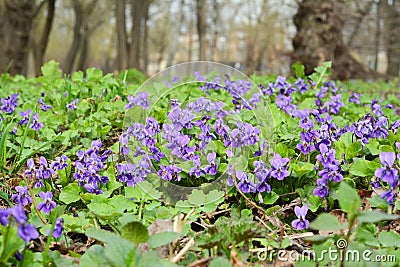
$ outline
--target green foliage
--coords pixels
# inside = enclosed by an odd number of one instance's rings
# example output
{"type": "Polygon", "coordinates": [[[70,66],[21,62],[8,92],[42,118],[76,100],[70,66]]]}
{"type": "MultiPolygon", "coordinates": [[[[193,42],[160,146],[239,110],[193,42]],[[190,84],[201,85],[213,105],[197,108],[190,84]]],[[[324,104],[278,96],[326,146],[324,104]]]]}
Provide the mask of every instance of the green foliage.
{"type": "Polygon", "coordinates": [[[157,233],[151,236],[150,237],[148,242],[151,247],[154,248],[160,247],[168,244],[172,242],[177,239],[180,235],[179,233],[173,232],[159,232],[161,233],[157,233]]]}
{"type": "Polygon", "coordinates": [[[147,229],[144,225],[139,222],[131,222],[129,223],[124,225],[121,230],[121,237],[122,237],[130,241],[136,245],[146,242],[148,240],[149,236],[147,229]]]}
{"type": "MultiPolygon", "coordinates": [[[[64,220],[64,235],[57,241],[67,246],[83,235],[98,240],[81,257],[70,250],[71,257],[80,257],[80,266],[175,266],[157,255],[157,249],[168,245],[175,252],[181,250],[188,239],[194,238],[195,242],[179,263],[185,266],[200,258],[213,257],[209,266],[230,266],[231,256],[236,253],[238,258],[256,266],[258,260],[249,250],[264,248],[272,251],[273,258],[277,249],[291,249],[291,239],[280,237],[283,229],[288,237],[296,231],[289,226],[295,218],[292,209],[299,199],[309,207],[310,228],[321,232],[310,239],[317,256],[321,256],[324,250],[334,247],[339,238],[347,241],[348,248],[361,251],[370,250],[377,255],[397,254],[399,235],[394,230],[381,230],[386,221],[397,219],[400,202],[389,203],[379,195],[360,200],[358,189],[370,190],[376,169],[383,167],[378,156],[383,152],[400,152],[396,145],[400,140],[400,133],[389,128],[387,138],[374,138],[365,143],[352,132],[344,133],[338,140],[332,139],[331,144],[341,168],[343,179],[340,183],[329,182],[330,195],[323,199],[313,194],[323,166],[317,160],[318,150],[305,154],[299,152],[300,133],[305,131],[299,126],[300,119],[283,112],[276,104],[277,94],[261,98],[273,115],[262,122],[268,108],[227,115],[226,122],[232,128],[238,121],[259,124],[262,138],[273,135],[267,152],[260,156],[255,155],[260,149],[259,144],[243,149],[233,150],[234,156],[229,159],[224,141],[213,139],[201,153],[217,152],[218,176],[226,177],[229,164],[249,173],[249,179],[257,185],[258,179],[253,173],[256,161],[263,160],[267,169],[271,170],[271,158],[274,152],[289,160],[288,166],[289,176],[282,181],[270,178],[271,192],[246,193],[244,198],[235,187],[212,191],[200,185],[214,180],[210,175],[197,179],[188,174],[193,165],[190,161],[175,162],[182,170],[182,179],[177,184],[184,187],[195,187],[173,206],[164,196],[163,185],[156,173],[152,173],[142,182],[133,187],[125,186],[118,178],[117,164],[124,163],[118,138],[126,118],[133,122],[143,122],[145,115],[155,117],[162,124],[169,121],[167,114],[171,99],[177,99],[182,103],[205,96],[216,101],[221,101],[227,108],[234,109],[229,93],[222,90],[212,91],[207,95],[199,88],[199,84],[185,84],[179,88],[179,93],[165,93],[148,111],[137,105],[126,112],[127,95],[135,95],[138,88],[148,77],[136,70],[121,72],[117,78],[93,68],[77,72],[70,77],[62,77],[58,62],[50,61],[42,67],[43,75],[37,78],[2,76],[0,82],[0,97],[8,97],[10,92],[18,93],[18,106],[12,114],[0,113],[0,197],[11,206],[10,197],[16,190],[8,185],[12,179],[23,177],[28,159],[43,156],[51,163],[60,155],[68,155],[68,167],[55,173],[50,179],[45,179],[43,189],[32,188],[38,202],[42,201],[38,196],[40,190],[51,191],[58,206],[48,215],[39,210],[47,225],[40,220],[33,204],[25,210],[32,210],[27,219],[45,236],[53,227],[57,217],[64,220]],[[91,148],[91,142],[96,139],[102,140],[104,148],[109,148],[112,152],[105,163],[105,169],[98,175],[109,177],[107,184],[101,186],[102,194],[97,195],[88,192],[75,181],[77,151],[91,148]],[[159,220],[164,220],[182,232],[159,232],[149,235],[148,227],[159,220]],[[34,111],[45,125],[37,131],[30,128],[34,111]],[[32,110],[27,125],[19,125],[20,111],[32,110]],[[345,214],[340,220],[333,213],[323,213],[323,209],[330,210],[336,209],[345,214]],[[42,110],[37,102],[38,97],[53,108],[47,111],[42,110]],[[142,255],[137,246],[146,241],[150,250],[142,255]],[[75,109],[66,108],[74,99],[78,99],[75,109]],[[277,125],[272,130],[267,127],[272,121],[277,125]],[[373,210],[365,209],[367,201],[373,210]],[[323,231],[333,232],[328,237],[323,231]]],[[[388,128],[399,119],[392,108],[383,108],[387,104],[400,104],[395,93],[398,86],[394,83],[350,81],[340,84],[342,99],[346,104],[338,114],[331,114],[329,121],[339,128],[344,128],[362,119],[363,114],[372,113],[371,102],[382,96],[365,92],[367,88],[389,94],[381,104],[383,113],[388,119],[388,128]],[[346,101],[355,92],[366,93],[360,97],[360,105],[346,101]]],[[[65,257],[58,251],[33,252],[30,245],[23,243],[17,233],[17,225],[14,221],[11,227],[1,226],[0,245],[0,266],[11,266],[77,266],[73,259],[65,257]],[[16,251],[23,251],[24,261],[18,263],[13,256],[16,251]]],[[[291,93],[292,103],[298,109],[317,109],[315,92],[327,84],[331,62],[315,68],[315,73],[306,78],[302,64],[296,63],[291,67],[296,78],[288,78],[290,82],[302,77],[309,86],[314,81],[313,91],[291,93]]],[[[159,148],[167,156],[159,162],[152,161],[156,172],[159,168],[158,164],[168,165],[173,162],[171,152],[165,144],[159,148]]],[[[275,77],[255,77],[255,81],[265,85],[275,81],[275,77]]],[[[161,81],[151,89],[160,93],[167,90],[161,81]]],[[[338,261],[324,259],[319,265],[340,265],[338,261]]],[[[321,100],[327,105],[334,94],[329,91],[321,100]]],[[[187,129],[187,134],[199,135],[201,131],[195,127],[187,129]]],[[[312,266],[315,262],[303,261],[298,266],[312,266]]],[[[27,178],[19,183],[24,186],[31,185],[27,178]]],[[[309,115],[315,124],[314,131],[318,128],[315,116],[309,115]]],[[[193,147],[197,142],[194,137],[189,143],[193,147]]],[[[206,159],[202,159],[202,167],[207,165],[206,159]]],[[[139,142],[131,145],[134,150],[139,142]]],[[[47,238],[48,245],[54,239],[47,238]]],[[[382,185],[381,190],[389,189],[382,185]]],[[[399,165],[396,159],[395,168],[399,165]]]]}
{"type": "Polygon", "coordinates": [[[143,73],[136,69],[131,69],[120,72],[118,75],[118,79],[130,83],[140,84],[144,83],[147,79],[147,76],[143,73]]]}
{"type": "MultiPolygon", "coordinates": [[[[105,243],[106,246],[96,245],[93,246],[81,257],[80,266],[128,266],[126,267],[135,266],[141,266],[145,267],[152,266],[177,266],[162,260],[155,252],[151,251],[144,254],[141,254],[136,245],[119,235],[103,230],[99,230],[92,228],[86,231],[86,235],[105,243]]],[[[137,224],[129,226],[129,231],[134,230],[132,234],[138,234],[137,224]]],[[[140,225],[140,235],[142,235],[144,231],[140,225]]],[[[140,242],[145,238],[140,238],[140,242]]]]}
{"type": "MultiPolygon", "coordinates": [[[[369,250],[372,254],[393,255],[393,250],[383,252],[383,248],[398,246],[399,235],[391,230],[387,232],[383,231],[377,237],[378,229],[374,224],[389,220],[397,220],[400,216],[385,213],[377,210],[365,211],[359,211],[361,200],[355,189],[349,186],[346,182],[342,182],[337,193],[340,207],[347,215],[348,222],[341,225],[335,215],[324,213],[320,214],[310,225],[311,228],[322,231],[336,231],[335,235],[325,236],[314,236],[308,239],[317,243],[312,247],[318,256],[319,251],[332,249],[335,243],[340,249],[354,251],[364,251],[369,250]]],[[[336,258],[336,260],[328,257],[324,257],[324,264],[339,262],[345,263],[349,259],[341,258],[343,259],[336,258]]]]}
{"type": "Polygon", "coordinates": [[[295,76],[301,78],[305,78],[305,69],[304,65],[303,65],[299,62],[297,62],[292,65],[292,71],[295,76]]]}
{"type": "Polygon", "coordinates": [[[330,73],[329,69],[331,68],[332,64],[332,62],[328,61],[330,62],[326,62],[321,66],[319,66],[314,69],[315,72],[311,75],[310,74],[310,79],[314,81],[316,83],[316,87],[320,85],[326,78],[326,76],[330,75],[330,73]]]}

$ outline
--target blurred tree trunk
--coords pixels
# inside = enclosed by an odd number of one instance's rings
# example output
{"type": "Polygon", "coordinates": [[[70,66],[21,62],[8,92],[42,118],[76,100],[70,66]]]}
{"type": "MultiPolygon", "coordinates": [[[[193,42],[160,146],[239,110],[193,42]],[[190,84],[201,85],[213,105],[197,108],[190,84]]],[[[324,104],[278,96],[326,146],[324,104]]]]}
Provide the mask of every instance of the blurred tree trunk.
{"type": "Polygon", "coordinates": [[[27,64],[29,52],[29,46],[31,29],[34,17],[35,10],[35,2],[31,0],[4,0],[0,5],[0,71],[3,72],[8,71],[11,75],[20,74],[27,75],[27,64]]]}
{"type": "Polygon", "coordinates": [[[382,32],[381,29],[380,20],[381,22],[384,13],[383,8],[383,2],[382,0],[378,0],[376,3],[376,23],[375,42],[375,53],[374,70],[377,71],[378,71],[379,57],[380,48],[382,32]]]}
{"type": "Polygon", "coordinates": [[[374,75],[371,71],[358,62],[350,53],[348,48],[343,41],[342,29],[343,25],[340,15],[343,10],[344,1],[328,0],[303,0],[299,5],[298,10],[293,19],[297,30],[296,36],[292,39],[294,50],[294,61],[300,61],[305,67],[306,74],[312,73],[314,68],[326,61],[332,61],[332,78],[341,80],[353,78],[359,78],[364,79],[369,78],[374,75]]]}
{"type": "Polygon", "coordinates": [[[74,28],[73,41],[67,56],[64,71],[66,73],[72,73],[75,69],[82,70],[86,69],[87,62],[89,51],[89,41],[92,34],[105,20],[101,19],[94,24],[89,25],[90,18],[93,11],[95,10],[98,0],[93,0],[90,2],[84,1],[88,4],[85,7],[80,0],[73,0],[73,7],[75,15],[75,21],[74,28]]]}
{"type": "MultiPolygon", "coordinates": [[[[173,41],[171,44],[168,54],[167,62],[166,66],[168,67],[172,65],[178,48],[178,43],[177,41],[173,41]]],[[[182,31],[181,29],[183,24],[185,20],[185,15],[183,7],[184,7],[184,0],[180,0],[179,17],[179,21],[177,27],[178,36],[180,36],[182,35],[182,31]]]]}
{"type": "Polygon", "coordinates": [[[142,58],[144,62],[144,58],[141,54],[144,50],[142,45],[144,37],[145,25],[148,19],[148,10],[153,0],[131,0],[131,4],[132,26],[130,32],[131,32],[130,37],[130,44],[128,41],[128,52],[129,50],[128,67],[131,68],[135,68],[143,71],[146,67],[143,66],[143,62],[141,62],[142,58]]]}
{"type": "Polygon", "coordinates": [[[79,45],[79,50],[80,50],[77,64],[76,68],[79,70],[83,70],[86,69],[87,66],[86,65],[88,56],[89,48],[89,41],[91,33],[89,32],[88,25],[84,25],[83,27],[83,31],[81,39],[79,45]]]}
{"type": "Polygon", "coordinates": [[[73,40],[65,61],[65,65],[63,69],[64,73],[71,73],[73,70],[74,63],[79,49],[79,45],[81,44],[82,40],[82,35],[83,33],[81,27],[83,24],[83,13],[81,4],[79,0],[73,0],[73,8],[75,16],[75,22],[73,30],[73,40]]]}
{"type": "Polygon", "coordinates": [[[116,18],[117,36],[117,52],[118,70],[123,70],[127,69],[128,65],[129,53],[129,49],[128,38],[126,28],[126,14],[125,16],[126,1],[124,0],[116,0],[116,5],[115,14],[116,18]]]}
{"type": "Polygon", "coordinates": [[[56,0],[47,0],[47,12],[46,19],[43,31],[38,43],[39,44],[33,43],[33,51],[34,61],[35,69],[34,67],[35,75],[40,75],[41,71],[41,68],[43,64],[45,52],[48,44],[49,38],[53,23],[55,10],[55,4],[56,0]]]}
{"type": "Polygon", "coordinates": [[[129,68],[133,68],[140,69],[140,49],[142,29],[142,19],[143,17],[145,0],[132,0],[131,3],[132,25],[131,30],[131,41],[129,51],[129,57],[128,64],[129,68]]]}
{"type": "Polygon", "coordinates": [[[116,23],[117,33],[117,57],[119,70],[123,70],[129,68],[134,68],[145,71],[147,69],[148,61],[147,46],[148,40],[148,34],[147,23],[149,19],[149,8],[153,0],[130,0],[131,16],[131,21],[132,25],[130,30],[130,34],[128,34],[127,27],[127,20],[125,12],[127,5],[126,0],[116,0],[115,13],[117,24],[116,23]]]}
{"type": "Polygon", "coordinates": [[[206,34],[207,23],[206,18],[207,20],[206,13],[207,9],[206,0],[196,0],[196,12],[197,24],[197,28],[199,43],[199,60],[206,60],[206,38],[205,34],[206,34]]]}
{"type": "Polygon", "coordinates": [[[143,65],[141,68],[146,74],[149,63],[148,46],[148,31],[149,11],[149,7],[151,3],[151,1],[150,0],[146,0],[145,3],[143,18],[143,38],[142,43],[143,51],[142,55],[143,59],[143,65]]]}
{"type": "Polygon", "coordinates": [[[249,22],[247,34],[246,57],[244,63],[246,67],[245,73],[248,75],[254,74],[255,71],[259,71],[261,68],[263,59],[268,45],[268,41],[265,35],[261,35],[260,32],[266,29],[268,23],[271,23],[272,18],[268,12],[268,1],[263,0],[262,5],[254,23],[250,17],[249,22]]]}
{"type": "Polygon", "coordinates": [[[210,61],[214,61],[216,43],[217,35],[217,29],[216,31],[218,21],[219,13],[219,9],[217,0],[212,0],[212,6],[211,15],[212,21],[211,25],[212,25],[210,33],[210,46],[209,44],[210,49],[209,58],[210,61]]]}
{"type": "Polygon", "coordinates": [[[385,6],[387,4],[387,17],[385,21],[385,30],[387,38],[387,59],[388,63],[387,74],[391,76],[399,76],[400,66],[400,0],[392,0],[392,4],[390,6],[386,0],[385,6]]]}
{"type": "Polygon", "coordinates": [[[357,16],[355,24],[355,26],[350,34],[350,36],[346,44],[347,46],[351,46],[352,45],[355,38],[359,31],[361,26],[363,23],[363,19],[369,14],[374,3],[374,1],[370,1],[363,7],[360,6],[360,2],[356,1],[354,1],[354,3],[356,6],[357,11],[356,16],[357,16]]]}

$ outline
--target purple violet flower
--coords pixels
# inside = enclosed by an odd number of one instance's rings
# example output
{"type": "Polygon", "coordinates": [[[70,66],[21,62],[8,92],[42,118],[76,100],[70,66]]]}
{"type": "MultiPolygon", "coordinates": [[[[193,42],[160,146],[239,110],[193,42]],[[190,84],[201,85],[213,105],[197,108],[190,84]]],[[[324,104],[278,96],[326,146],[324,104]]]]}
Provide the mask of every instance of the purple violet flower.
{"type": "Polygon", "coordinates": [[[298,218],[299,219],[295,219],[292,223],[292,226],[298,230],[303,230],[309,227],[309,221],[306,219],[305,218],[308,210],[308,206],[307,205],[303,205],[301,208],[298,206],[296,206],[294,210],[296,215],[298,218]]]}
{"type": "Polygon", "coordinates": [[[68,167],[68,162],[67,164],[68,157],[65,155],[63,155],[59,157],[56,157],[55,161],[52,164],[52,168],[54,171],[59,170],[60,170],[64,169],[68,167]]]}
{"type": "Polygon", "coordinates": [[[283,180],[284,178],[289,176],[288,168],[287,164],[289,161],[290,160],[286,158],[282,158],[278,153],[275,153],[274,157],[271,161],[272,168],[271,172],[271,176],[277,179],[278,180],[283,180]]]}
{"type": "Polygon", "coordinates": [[[71,102],[66,105],[67,108],[71,110],[74,110],[78,107],[76,106],[79,100],[77,97],[76,99],[75,99],[71,102]]]}
{"type": "MultiPolygon", "coordinates": [[[[55,224],[53,233],[53,237],[56,238],[62,237],[61,236],[64,229],[64,222],[63,218],[57,218],[55,224]]],[[[48,230],[47,233],[47,235],[50,235],[50,230],[48,230]]]]}
{"type": "Polygon", "coordinates": [[[318,186],[314,189],[313,194],[320,197],[320,198],[324,198],[328,196],[329,194],[329,189],[327,185],[327,180],[320,178],[322,179],[318,179],[317,182],[318,186]]]}
{"type": "Polygon", "coordinates": [[[40,193],[39,191],[39,196],[45,201],[38,204],[38,209],[41,210],[47,214],[49,214],[56,206],[56,204],[52,199],[53,196],[51,191],[45,192],[41,191],[40,193]]]}
{"type": "Polygon", "coordinates": [[[388,182],[393,189],[397,183],[398,179],[398,173],[397,169],[393,167],[394,162],[396,157],[394,152],[381,152],[379,156],[383,167],[381,168],[376,169],[375,174],[375,176],[385,182],[388,182]]]}
{"type": "Polygon", "coordinates": [[[22,205],[15,205],[12,209],[11,214],[12,212],[13,217],[14,217],[18,224],[22,224],[26,223],[27,219],[27,217],[25,213],[25,211],[22,205]]]}
{"type": "Polygon", "coordinates": [[[216,153],[214,152],[207,154],[207,160],[210,165],[209,165],[205,168],[205,172],[209,173],[211,175],[215,175],[217,173],[218,169],[218,165],[216,163],[216,153]]]}
{"type": "Polygon", "coordinates": [[[236,176],[239,182],[238,183],[238,188],[244,193],[246,193],[255,192],[256,190],[254,183],[249,179],[248,174],[247,172],[244,172],[240,170],[237,170],[236,172],[236,176]]]}
{"type": "Polygon", "coordinates": [[[18,226],[18,230],[17,232],[19,237],[25,241],[25,242],[29,242],[31,240],[36,239],[39,237],[39,233],[38,232],[34,226],[30,224],[25,223],[23,224],[18,226]]]}
{"type": "Polygon", "coordinates": [[[15,188],[18,192],[19,193],[12,194],[11,199],[15,204],[20,204],[24,206],[28,205],[28,204],[32,203],[32,199],[26,186],[16,186],[15,188]]]}
{"type": "Polygon", "coordinates": [[[8,224],[8,218],[12,211],[12,209],[10,208],[5,208],[7,209],[0,208],[0,224],[4,226],[8,224]]]}
{"type": "Polygon", "coordinates": [[[204,171],[201,167],[200,159],[198,158],[193,160],[194,166],[194,167],[190,169],[189,174],[192,176],[200,177],[204,175],[205,175],[205,169],[204,171]]]}
{"type": "Polygon", "coordinates": [[[49,109],[52,109],[52,106],[48,105],[47,106],[42,98],[38,98],[38,102],[41,109],[45,112],[49,109]]]}
{"type": "Polygon", "coordinates": [[[35,112],[32,118],[32,122],[31,123],[30,128],[36,131],[41,129],[44,126],[42,122],[39,121],[39,117],[38,113],[35,112]]]}
{"type": "Polygon", "coordinates": [[[21,111],[20,114],[22,117],[22,118],[19,122],[19,124],[23,125],[27,125],[29,121],[29,118],[31,111],[30,109],[27,109],[25,112],[21,111]]]}
{"type": "Polygon", "coordinates": [[[125,155],[129,154],[130,150],[130,148],[128,146],[129,139],[129,135],[126,133],[124,133],[120,135],[119,140],[121,144],[121,146],[120,150],[121,154],[125,155]]]}

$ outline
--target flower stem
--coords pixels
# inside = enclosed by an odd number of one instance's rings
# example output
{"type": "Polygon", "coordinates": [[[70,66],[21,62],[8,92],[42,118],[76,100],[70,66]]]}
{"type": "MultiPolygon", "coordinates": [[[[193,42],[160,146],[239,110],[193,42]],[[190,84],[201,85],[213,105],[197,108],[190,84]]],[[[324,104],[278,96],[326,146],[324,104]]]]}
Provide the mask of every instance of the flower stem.
{"type": "Polygon", "coordinates": [[[45,250],[43,254],[44,262],[45,266],[46,265],[49,263],[48,256],[48,255],[50,244],[53,238],[53,234],[55,226],[55,221],[51,226],[51,227],[48,238],[47,239],[45,250]]]}
{"type": "Polygon", "coordinates": [[[37,206],[37,204],[34,193],[32,189],[30,181],[27,180],[25,174],[23,176],[28,188],[29,192],[30,195],[32,199],[32,203],[37,214],[40,219],[44,224],[48,224],[46,219],[43,216],[39,210],[37,206]]]}

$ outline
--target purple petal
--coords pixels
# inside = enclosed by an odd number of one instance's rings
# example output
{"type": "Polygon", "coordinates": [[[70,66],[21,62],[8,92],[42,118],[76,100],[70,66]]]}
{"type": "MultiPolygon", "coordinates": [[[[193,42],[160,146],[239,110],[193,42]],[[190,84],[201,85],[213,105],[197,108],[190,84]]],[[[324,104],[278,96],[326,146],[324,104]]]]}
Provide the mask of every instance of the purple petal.
{"type": "Polygon", "coordinates": [[[382,164],[386,166],[392,167],[394,163],[395,157],[395,153],[393,152],[381,152],[379,156],[382,164]]]}

